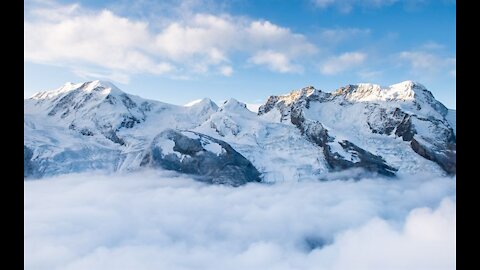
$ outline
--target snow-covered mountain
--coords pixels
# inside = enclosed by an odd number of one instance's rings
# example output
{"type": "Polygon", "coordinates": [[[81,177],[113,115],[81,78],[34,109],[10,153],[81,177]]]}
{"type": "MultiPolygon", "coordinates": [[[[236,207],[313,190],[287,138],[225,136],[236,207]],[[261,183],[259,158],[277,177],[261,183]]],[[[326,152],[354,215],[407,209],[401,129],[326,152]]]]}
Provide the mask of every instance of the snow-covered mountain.
{"type": "Polygon", "coordinates": [[[255,114],[244,104],[232,98],[219,106],[208,99],[197,100],[181,107],[126,94],[109,82],[94,81],[79,84],[68,83],[56,90],[39,93],[24,101],[24,174],[26,178],[92,170],[123,172],[141,169],[145,167],[173,170],[194,175],[203,181],[236,185],[251,181],[299,181],[307,179],[329,179],[333,172],[351,170],[392,176],[404,173],[428,172],[439,175],[456,173],[455,111],[449,110],[434,98],[432,94],[420,84],[408,81],[386,87],[370,84],[348,85],[328,94],[310,86],[284,95],[269,97],[255,114]]]}

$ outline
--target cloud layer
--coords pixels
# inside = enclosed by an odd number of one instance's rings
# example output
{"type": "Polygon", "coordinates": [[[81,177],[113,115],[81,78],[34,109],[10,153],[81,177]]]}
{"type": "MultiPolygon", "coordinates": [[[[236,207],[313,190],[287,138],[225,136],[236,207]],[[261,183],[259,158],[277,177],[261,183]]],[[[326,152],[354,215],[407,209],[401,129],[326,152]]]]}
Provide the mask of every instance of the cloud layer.
{"type": "Polygon", "coordinates": [[[75,67],[74,71],[80,75],[93,68],[105,70],[113,74],[129,74],[142,73],[179,75],[205,73],[211,70],[228,77],[234,72],[230,64],[234,53],[246,54],[249,62],[279,72],[298,72],[300,68],[295,62],[302,58],[316,53],[317,48],[302,35],[264,20],[256,20],[225,14],[214,15],[203,13],[197,13],[168,22],[163,25],[150,24],[145,21],[119,16],[109,10],[93,11],[84,9],[76,4],[71,5],[54,5],[47,8],[32,8],[24,24],[24,59],[28,61],[75,67]]]}
{"type": "Polygon", "coordinates": [[[156,172],[117,176],[83,174],[65,176],[24,183],[25,253],[25,268],[30,269],[425,269],[455,269],[455,179],[419,177],[395,180],[369,179],[358,181],[306,182],[267,185],[253,184],[237,188],[205,185],[176,175],[156,172]]]}

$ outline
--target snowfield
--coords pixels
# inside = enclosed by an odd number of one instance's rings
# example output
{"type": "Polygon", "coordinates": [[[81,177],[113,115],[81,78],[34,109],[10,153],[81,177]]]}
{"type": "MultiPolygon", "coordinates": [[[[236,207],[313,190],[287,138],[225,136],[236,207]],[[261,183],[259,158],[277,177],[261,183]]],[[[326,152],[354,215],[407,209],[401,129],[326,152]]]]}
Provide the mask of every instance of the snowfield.
{"type": "Polygon", "coordinates": [[[236,188],[223,185],[208,185],[169,171],[146,171],[127,175],[92,174],[73,174],[24,182],[24,257],[25,269],[145,269],[325,269],[455,269],[456,235],[456,179],[419,175],[394,180],[379,178],[354,181],[345,176],[343,181],[286,181],[273,184],[251,183],[236,188]]]}

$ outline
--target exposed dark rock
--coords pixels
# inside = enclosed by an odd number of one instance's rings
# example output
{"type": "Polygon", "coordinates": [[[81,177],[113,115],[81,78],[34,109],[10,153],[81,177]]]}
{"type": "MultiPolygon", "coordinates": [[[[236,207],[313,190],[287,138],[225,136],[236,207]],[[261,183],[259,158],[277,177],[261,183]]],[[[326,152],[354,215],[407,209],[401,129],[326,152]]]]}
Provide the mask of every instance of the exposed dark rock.
{"type": "Polygon", "coordinates": [[[375,155],[365,150],[346,140],[339,142],[342,147],[348,152],[354,153],[360,160],[360,161],[353,163],[353,167],[358,167],[363,168],[371,172],[373,172],[388,176],[394,176],[397,169],[390,166],[385,161],[381,156],[375,155]]]}
{"type": "Polygon", "coordinates": [[[122,146],[125,145],[125,141],[121,138],[117,136],[116,132],[113,130],[109,130],[103,133],[103,135],[108,139],[115,143],[122,145],[122,146]]]}
{"type": "Polygon", "coordinates": [[[83,99],[81,99],[83,100],[74,105],[73,109],[76,110],[77,110],[83,107],[93,96],[92,92],[91,94],[90,92],[89,94],[85,95],[83,99]]]}
{"type": "Polygon", "coordinates": [[[127,94],[122,94],[121,97],[122,98],[122,102],[127,109],[132,109],[136,107],[137,107],[137,105],[130,97],[129,98],[127,94]]]}
{"type": "Polygon", "coordinates": [[[80,133],[85,136],[93,136],[94,134],[93,132],[86,128],[84,128],[80,130],[80,133]]]}
{"type": "Polygon", "coordinates": [[[420,142],[414,138],[412,139],[410,144],[412,148],[416,153],[425,158],[435,162],[450,175],[456,175],[456,157],[455,144],[449,144],[448,150],[444,147],[440,147],[433,145],[429,145],[420,142]]]}
{"type": "Polygon", "coordinates": [[[146,112],[151,111],[152,105],[151,103],[145,101],[140,104],[140,108],[141,110],[146,112]]]}
{"type": "Polygon", "coordinates": [[[411,129],[416,129],[415,125],[423,126],[423,128],[428,128],[433,136],[424,137],[420,134],[416,134],[411,140],[410,146],[419,155],[427,159],[435,162],[450,175],[456,174],[456,137],[454,131],[446,122],[432,118],[424,118],[412,116],[412,125],[411,129]]]}
{"type": "MultiPolygon", "coordinates": [[[[57,112],[68,109],[68,107],[73,99],[79,92],[80,91],[75,90],[60,98],[53,108],[52,108],[48,114],[50,116],[54,116],[57,112]]],[[[64,117],[63,115],[62,119],[64,117]]]]}
{"type": "Polygon", "coordinates": [[[411,141],[416,133],[416,132],[412,126],[411,117],[407,114],[406,113],[401,122],[397,127],[395,132],[395,136],[402,137],[403,141],[411,141]]]}
{"type": "Polygon", "coordinates": [[[270,96],[265,104],[260,106],[258,110],[258,115],[261,115],[267,113],[272,109],[274,108],[279,99],[279,97],[277,96],[270,96]]]}
{"type": "Polygon", "coordinates": [[[394,168],[388,165],[382,157],[373,154],[363,149],[348,141],[343,141],[339,144],[348,152],[353,152],[353,154],[357,156],[360,161],[354,162],[347,160],[337,152],[332,152],[330,145],[328,143],[334,142],[334,138],[328,135],[328,130],[324,128],[320,122],[307,119],[303,116],[301,106],[294,106],[291,111],[291,121],[309,140],[322,147],[325,158],[330,168],[334,171],[344,170],[352,168],[363,168],[371,172],[381,174],[387,176],[394,176],[397,169],[394,168]]]}
{"type": "Polygon", "coordinates": [[[35,165],[33,161],[32,162],[33,152],[31,149],[24,145],[24,177],[27,177],[33,175],[35,170],[35,165]]]}
{"type": "Polygon", "coordinates": [[[169,129],[164,131],[157,135],[142,159],[141,166],[149,166],[172,170],[196,176],[198,180],[216,184],[224,184],[234,186],[239,186],[251,182],[261,182],[260,174],[254,166],[245,158],[224,141],[218,140],[203,134],[187,131],[199,137],[197,139],[188,137],[178,131],[169,129]],[[209,144],[214,143],[220,145],[223,149],[220,154],[213,153],[205,149],[204,144],[209,144]],[[163,147],[165,142],[169,140],[174,142],[173,153],[167,153],[163,147]]]}
{"type": "Polygon", "coordinates": [[[402,121],[407,114],[400,109],[395,107],[395,110],[391,111],[381,107],[377,104],[373,103],[366,106],[368,110],[367,124],[372,132],[373,133],[388,135],[391,135],[392,133],[402,121]]]}
{"type": "Polygon", "coordinates": [[[120,124],[119,128],[117,130],[124,127],[127,128],[131,128],[136,124],[140,123],[141,121],[133,116],[125,115],[123,118],[122,122],[120,124]]]}
{"type": "Polygon", "coordinates": [[[116,104],[116,99],[113,95],[109,94],[105,97],[105,99],[109,104],[114,105],[116,104]]]}
{"type": "MultiPolygon", "coordinates": [[[[341,106],[351,106],[357,100],[373,94],[371,89],[360,89],[358,85],[348,85],[330,93],[326,93],[307,87],[284,96],[271,96],[264,105],[260,107],[258,114],[260,115],[268,112],[275,108],[282,114],[281,121],[289,120],[311,141],[322,148],[329,167],[334,171],[347,169],[355,167],[362,167],[372,172],[393,176],[396,169],[388,165],[382,157],[373,154],[347,141],[340,143],[344,149],[356,154],[359,162],[348,161],[340,154],[332,151],[329,143],[335,139],[327,134],[328,132],[319,121],[307,119],[303,116],[303,110],[308,109],[311,102],[336,102],[341,106]]],[[[372,133],[389,136],[393,133],[404,141],[411,142],[412,149],[421,156],[437,163],[449,174],[454,174],[456,165],[456,154],[455,150],[456,140],[454,132],[445,119],[436,118],[432,116],[421,118],[414,114],[406,112],[399,108],[384,107],[381,103],[369,102],[364,104],[367,117],[367,125],[372,133]],[[414,143],[413,139],[420,135],[429,137],[422,139],[432,142],[428,145],[420,144],[417,139],[414,143]],[[415,123],[419,124],[423,133],[419,135],[415,123]]],[[[442,116],[447,115],[448,109],[434,98],[430,91],[426,90],[422,85],[413,82],[408,86],[415,90],[409,98],[414,98],[413,103],[417,110],[422,110],[420,103],[429,105],[442,116]]]]}

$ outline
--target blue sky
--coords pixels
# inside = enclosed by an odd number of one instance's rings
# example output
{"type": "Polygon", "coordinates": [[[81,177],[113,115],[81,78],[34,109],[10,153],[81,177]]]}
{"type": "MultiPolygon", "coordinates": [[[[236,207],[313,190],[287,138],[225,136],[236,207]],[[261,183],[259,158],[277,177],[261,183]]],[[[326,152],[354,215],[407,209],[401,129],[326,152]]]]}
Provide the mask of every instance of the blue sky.
{"type": "Polygon", "coordinates": [[[261,103],[270,95],[283,93],[309,85],[328,92],[347,84],[367,82],[389,85],[406,80],[418,81],[431,90],[436,98],[450,108],[456,108],[456,1],[442,0],[247,0],[216,1],[210,0],[122,1],[74,1],[26,0],[24,11],[24,96],[28,97],[37,91],[57,88],[67,81],[76,82],[99,79],[112,81],[124,91],[144,97],[176,104],[184,104],[192,100],[210,96],[216,102],[232,97],[247,103],[261,103]]]}

